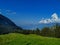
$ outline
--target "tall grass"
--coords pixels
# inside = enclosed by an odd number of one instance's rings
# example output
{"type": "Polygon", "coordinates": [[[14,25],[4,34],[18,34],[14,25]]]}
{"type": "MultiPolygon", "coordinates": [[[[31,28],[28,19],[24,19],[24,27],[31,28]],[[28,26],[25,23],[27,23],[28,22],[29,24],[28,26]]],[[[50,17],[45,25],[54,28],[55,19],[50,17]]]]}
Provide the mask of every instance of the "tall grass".
{"type": "Polygon", "coordinates": [[[0,45],[60,45],[60,39],[56,38],[52,38],[44,37],[32,34],[28,35],[26,35],[15,33],[9,33],[11,34],[0,35],[0,45]]]}

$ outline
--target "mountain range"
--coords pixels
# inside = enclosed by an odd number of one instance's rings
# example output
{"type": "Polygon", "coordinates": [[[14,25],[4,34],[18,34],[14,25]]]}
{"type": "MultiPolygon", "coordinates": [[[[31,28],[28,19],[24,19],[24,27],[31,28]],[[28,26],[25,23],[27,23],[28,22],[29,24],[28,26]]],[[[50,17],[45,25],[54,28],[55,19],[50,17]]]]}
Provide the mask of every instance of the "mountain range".
{"type": "Polygon", "coordinates": [[[17,26],[15,23],[8,18],[4,16],[1,14],[0,15],[0,34],[5,33],[13,32],[17,30],[17,29],[22,30],[22,28],[17,26]]]}

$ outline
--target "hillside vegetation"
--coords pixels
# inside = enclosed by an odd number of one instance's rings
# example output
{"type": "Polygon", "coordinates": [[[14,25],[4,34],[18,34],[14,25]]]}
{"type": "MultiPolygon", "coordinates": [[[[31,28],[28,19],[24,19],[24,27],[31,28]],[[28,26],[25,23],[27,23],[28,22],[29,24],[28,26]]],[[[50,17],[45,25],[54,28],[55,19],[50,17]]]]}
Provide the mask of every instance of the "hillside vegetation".
{"type": "Polygon", "coordinates": [[[53,38],[49,37],[48,39],[48,37],[44,37],[33,34],[26,35],[22,34],[14,33],[9,33],[11,34],[0,35],[0,45],[60,45],[60,38],[53,38]]]}

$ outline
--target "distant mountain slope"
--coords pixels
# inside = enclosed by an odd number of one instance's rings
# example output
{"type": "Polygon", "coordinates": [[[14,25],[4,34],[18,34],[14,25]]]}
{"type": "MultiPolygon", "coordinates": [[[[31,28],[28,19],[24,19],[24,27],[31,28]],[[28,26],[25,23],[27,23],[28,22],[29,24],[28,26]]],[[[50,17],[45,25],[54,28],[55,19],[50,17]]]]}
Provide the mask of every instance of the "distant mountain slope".
{"type": "Polygon", "coordinates": [[[1,22],[5,24],[8,24],[12,26],[12,25],[15,26],[16,26],[11,20],[1,14],[0,15],[0,25],[1,23],[1,22]]]}
{"type": "Polygon", "coordinates": [[[9,19],[1,14],[0,15],[0,34],[5,33],[7,33],[15,31],[17,29],[23,30],[21,29],[23,28],[19,27],[9,19]]]}

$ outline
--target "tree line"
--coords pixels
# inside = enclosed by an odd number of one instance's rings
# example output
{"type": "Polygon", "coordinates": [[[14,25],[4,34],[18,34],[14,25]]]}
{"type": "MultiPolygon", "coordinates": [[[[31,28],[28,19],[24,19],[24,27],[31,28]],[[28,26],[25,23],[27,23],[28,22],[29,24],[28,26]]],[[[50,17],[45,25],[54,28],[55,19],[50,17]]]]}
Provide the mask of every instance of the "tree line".
{"type": "Polygon", "coordinates": [[[34,34],[47,37],[53,37],[60,38],[60,25],[59,24],[55,24],[54,26],[49,27],[45,27],[42,29],[37,28],[34,30],[24,30],[26,29],[22,30],[16,30],[15,33],[18,32],[16,33],[21,33],[26,35],[30,34],[34,34]]]}
{"type": "Polygon", "coordinates": [[[47,37],[53,37],[60,38],[60,25],[59,24],[55,24],[54,26],[49,27],[45,27],[42,29],[36,28],[35,30],[31,30],[27,29],[29,30],[20,28],[15,29],[11,29],[8,27],[9,30],[6,29],[8,28],[0,28],[0,34],[4,34],[13,33],[19,33],[27,35],[30,34],[34,34],[47,37]]]}

